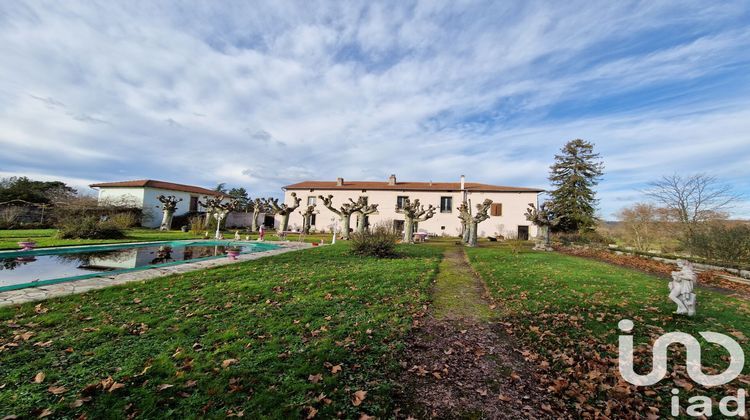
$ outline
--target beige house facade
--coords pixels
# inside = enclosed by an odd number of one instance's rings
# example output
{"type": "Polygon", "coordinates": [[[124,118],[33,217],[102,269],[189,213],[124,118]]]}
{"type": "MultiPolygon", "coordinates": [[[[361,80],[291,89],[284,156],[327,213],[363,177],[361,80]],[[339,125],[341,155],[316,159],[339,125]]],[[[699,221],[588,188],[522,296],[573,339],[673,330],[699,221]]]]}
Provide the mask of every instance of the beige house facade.
{"type": "MultiPolygon", "coordinates": [[[[393,224],[395,228],[401,230],[403,226],[404,217],[395,210],[407,196],[412,201],[417,199],[426,207],[431,204],[437,209],[433,218],[418,223],[416,230],[439,236],[460,236],[461,228],[457,208],[465,198],[470,203],[474,212],[476,205],[488,198],[493,201],[489,219],[478,225],[478,236],[483,237],[501,235],[508,237],[531,238],[537,235],[537,228],[525,219],[524,215],[529,203],[537,204],[538,196],[543,190],[534,188],[512,187],[466,182],[462,175],[460,182],[399,182],[394,174],[386,181],[381,182],[363,181],[349,181],[339,178],[335,181],[305,181],[284,187],[284,203],[293,204],[292,192],[302,199],[301,206],[289,217],[289,229],[296,230],[302,228],[303,222],[301,212],[307,205],[316,204],[316,213],[312,221],[312,228],[318,232],[329,232],[338,220],[338,216],[323,206],[318,196],[332,195],[335,209],[350,200],[356,201],[361,197],[366,197],[369,204],[378,204],[378,212],[368,216],[367,223],[371,225],[384,222],[393,224]]],[[[352,215],[351,228],[355,228],[358,215],[352,215]]]]}

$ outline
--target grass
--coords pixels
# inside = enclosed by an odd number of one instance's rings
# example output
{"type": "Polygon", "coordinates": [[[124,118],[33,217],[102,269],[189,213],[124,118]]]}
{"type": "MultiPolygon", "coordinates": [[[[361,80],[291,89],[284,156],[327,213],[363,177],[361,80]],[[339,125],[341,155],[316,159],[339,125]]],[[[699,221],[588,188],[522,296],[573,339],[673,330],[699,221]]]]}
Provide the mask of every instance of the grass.
{"type": "MultiPolygon", "coordinates": [[[[59,239],[55,237],[56,229],[34,229],[0,230],[0,250],[9,249],[19,249],[17,242],[29,239],[37,242],[37,247],[49,247],[96,244],[132,242],[165,241],[203,238],[203,236],[177,230],[167,231],[160,231],[156,229],[135,228],[126,230],[126,237],[122,239],[98,239],[94,240],[84,239],[59,239]]],[[[306,242],[319,241],[323,238],[326,243],[330,243],[331,234],[319,234],[317,235],[307,235],[302,239],[306,242]]],[[[224,236],[230,239],[234,237],[234,232],[238,229],[224,229],[224,236]]],[[[274,232],[266,232],[266,239],[273,240],[278,240],[274,232]]],[[[300,240],[298,235],[286,238],[292,241],[300,240]]],[[[258,234],[251,234],[251,239],[256,239],[258,234]]],[[[244,240],[246,233],[239,229],[244,240]]]]}
{"type": "Polygon", "coordinates": [[[440,263],[438,273],[432,293],[433,298],[432,313],[437,318],[473,318],[479,320],[488,320],[491,316],[491,311],[487,303],[482,297],[484,291],[467,262],[463,249],[454,246],[447,249],[443,259],[440,263]]]}
{"type": "MultiPolygon", "coordinates": [[[[504,246],[467,249],[468,254],[473,265],[486,281],[490,290],[503,308],[507,317],[529,326],[542,323],[551,314],[573,314],[584,315],[579,321],[581,328],[563,332],[583,340],[593,337],[597,340],[616,345],[618,338],[617,322],[624,318],[635,320],[635,342],[649,341],[645,333],[656,331],[683,331],[697,336],[699,331],[714,331],[726,334],[740,333],[738,340],[746,353],[750,352],[750,345],[741,333],[750,331],[750,307],[746,301],[705,289],[698,289],[698,311],[696,316],[691,318],[671,315],[676,306],[668,299],[667,280],[605,263],[556,253],[524,251],[515,254],[504,246]]],[[[705,365],[724,368],[727,364],[720,359],[725,353],[721,348],[704,344],[703,359],[705,365]]]]}
{"type": "Polygon", "coordinates": [[[0,415],[35,416],[48,409],[57,417],[73,417],[85,413],[91,418],[137,415],[145,417],[221,417],[242,412],[253,417],[300,417],[315,409],[323,417],[355,417],[362,413],[381,416],[391,411],[391,374],[397,367],[394,353],[400,350],[413,315],[422,311],[440,259],[441,249],[435,247],[401,246],[402,258],[383,260],[350,256],[346,245],[336,245],[127,285],[32,304],[0,308],[0,415]],[[109,377],[125,386],[110,393],[93,385],[109,377]],[[359,390],[367,391],[366,399],[359,407],[352,404],[352,394],[359,390]],[[32,382],[38,371],[46,374],[43,383],[32,382]]]}

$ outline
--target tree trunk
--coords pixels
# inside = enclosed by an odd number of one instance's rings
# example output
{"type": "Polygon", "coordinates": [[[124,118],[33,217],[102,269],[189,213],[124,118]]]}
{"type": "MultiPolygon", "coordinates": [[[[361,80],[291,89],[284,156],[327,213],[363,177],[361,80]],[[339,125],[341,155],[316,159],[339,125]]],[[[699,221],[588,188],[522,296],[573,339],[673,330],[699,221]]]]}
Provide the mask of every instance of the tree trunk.
{"type": "Polygon", "coordinates": [[[173,219],[174,211],[164,211],[163,214],[163,218],[160,227],[161,232],[162,231],[166,231],[171,230],[172,221],[173,219]]]}
{"type": "Polygon", "coordinates": [[[462,242],[465,244],[467,244],[469,243],[470,235],[470,229],[468,225],[469,224],[464,223],[463,226],[462,242]]]}
{"type": "Polygon", "coordinates": [[[359,216],[357,224],[357,231],[360,233],[364,233],[366,229],[366,223],[365,225],[366,217],[364,214],[360,213],[359,212],[359,216]]]}
{"type": "Polygon", "coordinates": [[[257,220],[259,216],[259,211],[255,211],[255,209],[252,214],[251,226],[251,230],[252,232],[256,232],[258,229],[258,225],[257,220]]]}
{"type": "Polygon", "coordinates": [[[404,237],[403,242],[406,243],[413,243],[413,221],[410,217],[405,217],[404,224],[404,237]]]}
{"type": "Polygon", "coordinates": [[[351,214],[346,214],[348,215],[341,215],[342,227],[342,239],[347,240],[349,240],[350,236],[349,229],[350,231],[351,214]]]}
{"type": "Polygon", "coordinates": [[[308,233],[309,235],[310,227],[311,216],[307,215],[303,217],[303,233],[307,235],[308,233]]]}
{"type": "Polygon", "coordinates": [[[473,221],[470,223],[469,232],[469,236],[468,240],[467,245],[473,247],[477,245],[477,235],[478,223],[473,221]]]}
{"type": "Polygon", "coordinates": [[[290,214],[282,214],[282,217],[279,228],[279,231],[286,231],[288,227],[289,215],[290,214]]]}

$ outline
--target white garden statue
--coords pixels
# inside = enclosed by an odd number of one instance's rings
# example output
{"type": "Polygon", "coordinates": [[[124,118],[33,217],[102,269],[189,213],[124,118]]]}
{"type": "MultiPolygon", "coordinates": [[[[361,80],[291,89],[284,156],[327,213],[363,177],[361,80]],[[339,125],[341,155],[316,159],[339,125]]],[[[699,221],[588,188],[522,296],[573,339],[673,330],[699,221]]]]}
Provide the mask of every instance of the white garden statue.
{"type": "Polygon", "coordinates": [[[669,298],[676,303],[678,307],[674,314],[685,314],[689,316],[694,316],[696,311],[696,295],[694,292],[694,287],[697,280],[697,276],[693,269],[693,265],[688,261],[682,260],[678,260],[677,264],[680,270],[671,272],[672,280],[669,284],[670,293],[669,298]]]}

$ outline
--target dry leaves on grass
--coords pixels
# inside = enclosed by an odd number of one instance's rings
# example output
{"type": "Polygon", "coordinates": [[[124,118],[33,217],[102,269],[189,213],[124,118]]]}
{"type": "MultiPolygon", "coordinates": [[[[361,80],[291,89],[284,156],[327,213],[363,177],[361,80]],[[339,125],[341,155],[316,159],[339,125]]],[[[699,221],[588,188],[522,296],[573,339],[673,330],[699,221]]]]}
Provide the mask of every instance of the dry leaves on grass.
{"type": "Polygon", "coordinates": [[[367,391],[359,390],[355,392],[354,392],[352,396],[352,404],[355,406],[359,406],[366,399],[367,391]]]}
{"type": "Polygon", "coordinates": [[[34,383],[41,383],[45,380],[46,376],[44,373],[44,372],[39,371],[35,376],[33,380],[34,383]]]}

